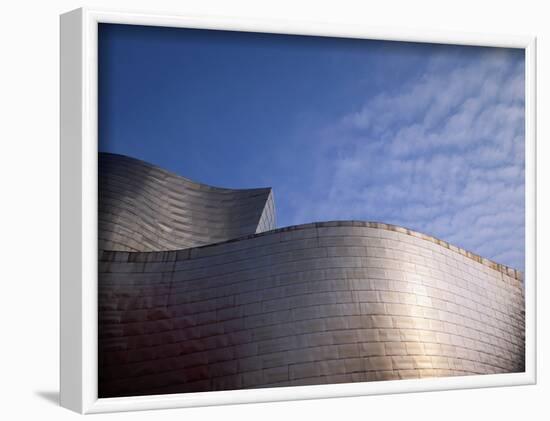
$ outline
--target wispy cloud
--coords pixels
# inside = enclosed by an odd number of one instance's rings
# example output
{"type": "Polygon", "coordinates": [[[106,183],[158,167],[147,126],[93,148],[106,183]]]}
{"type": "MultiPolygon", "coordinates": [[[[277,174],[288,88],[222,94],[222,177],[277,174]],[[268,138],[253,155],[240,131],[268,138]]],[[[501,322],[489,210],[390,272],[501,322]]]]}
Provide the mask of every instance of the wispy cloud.
{"type": "Polygon", "coordinates": [[[520,269],[524,268],[524,71],[522,62],[512,59],[506,50],[489,50],[479,60],[461,60],[452,55],[440,54],[432,58],[421,76],[365,100],[362,106],[321,129],[316,140],[320,146],[311,180],[315,185],[300,202],[293,222],[333,219],[366,219],[398,224],[430,234],[500,262],[520,269]]]}

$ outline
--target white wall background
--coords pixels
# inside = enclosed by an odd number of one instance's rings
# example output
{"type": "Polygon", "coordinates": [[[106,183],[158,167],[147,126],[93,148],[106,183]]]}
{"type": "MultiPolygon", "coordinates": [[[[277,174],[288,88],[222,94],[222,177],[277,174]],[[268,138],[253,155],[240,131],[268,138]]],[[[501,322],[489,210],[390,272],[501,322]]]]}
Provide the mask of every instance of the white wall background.
{"type": "MultiPolygon", "coordinates": [[[[529,0],[393,1],[249,0],[194,0],[28,1],[4,2],[1,16],[0,113],[1,117],[0,192],[1,210],[0,251],[2,258],[0,309],[1,334],[0,357],[1,419],[75,419],[77,415],[57,406],[58,382],[58,272],[59,191],[58,124],[58,14],[84,5],[180,13],[322,21],[425,30],[446,30],[502,34],[525,34],[538,36],[538,261],[544,263],[548,254],[549,221],[543,217],[550,213],[546,182],[548,178],[550,91],[550,27],[544,1],[529,0]]],[[[489,419],[510,420],[547,418],[550,392],[548,363],[550,311],[543,298],[548,297],[549,266],[540,265],[538,272],[538,385],[494,389],[442,392],[204,408],[104,415],[94,417],[113,419],[173,420],[185,418],[218,419],[290,419],[314,417],[321,420],[355,416],[374,419],[405,419],[440,420],[489,419]]]]}

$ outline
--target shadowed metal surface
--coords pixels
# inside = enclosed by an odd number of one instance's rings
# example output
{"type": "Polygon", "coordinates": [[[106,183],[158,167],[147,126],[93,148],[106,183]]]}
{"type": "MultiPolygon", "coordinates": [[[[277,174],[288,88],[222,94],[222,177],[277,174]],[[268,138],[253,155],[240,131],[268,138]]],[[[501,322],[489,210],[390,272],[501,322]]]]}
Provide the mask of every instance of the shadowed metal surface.
{"type": "Polygon", "coordinates": [[[219,242],[245,235],[257,233],[275,228],[275,215],[272,190],[268,188],[239,190],[214,187],[192,181],[142,161],[125,156],[105,153],[99,153],[99,250],[141,251],[172,250],[219,242]]]}
{"type": "Polygon", "coordinates": [[[522,274],[431,237],[391,225],[351,221],[310,224],[280,229],[201,247],[161,252],[140,252],[102,251],[99,265],[99,397],[222,390],[248,388],[515,372],[524,371],[524,306],[522,274]]]}

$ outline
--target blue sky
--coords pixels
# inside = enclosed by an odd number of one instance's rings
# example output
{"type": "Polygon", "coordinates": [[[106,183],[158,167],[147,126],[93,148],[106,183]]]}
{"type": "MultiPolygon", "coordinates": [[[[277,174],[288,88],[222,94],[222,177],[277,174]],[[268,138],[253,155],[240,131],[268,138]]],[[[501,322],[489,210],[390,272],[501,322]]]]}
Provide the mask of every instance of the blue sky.
{"type": "Polygon", "coordinates": [[[150,162],[197,181],[228,188],[274,187],[278,227],[316,221],[356,219],[396,224],[430,234],[481,255],[524,270],[524,53],[520,50],[229,32],[101,24],[99,43],[99,150],[129,155],[150,162]]]}

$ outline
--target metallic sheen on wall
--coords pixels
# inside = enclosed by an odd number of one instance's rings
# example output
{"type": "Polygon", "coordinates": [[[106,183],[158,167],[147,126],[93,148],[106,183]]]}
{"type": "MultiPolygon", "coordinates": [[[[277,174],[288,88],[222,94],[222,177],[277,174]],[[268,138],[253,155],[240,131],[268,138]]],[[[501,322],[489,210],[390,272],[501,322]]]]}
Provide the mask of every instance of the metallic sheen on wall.
{"type": "Polygon", "coordinates": [[[216,188],[196,183],[146,163],[120,155],[100,154],[99,273],[99,397],[108,397],[385,380],[515,372],[524,371],[524,293],[521,273],[429,236],[390,224],[356,221],[322,222],[276,229],[272,189],[232,190],[216,188]]]}

